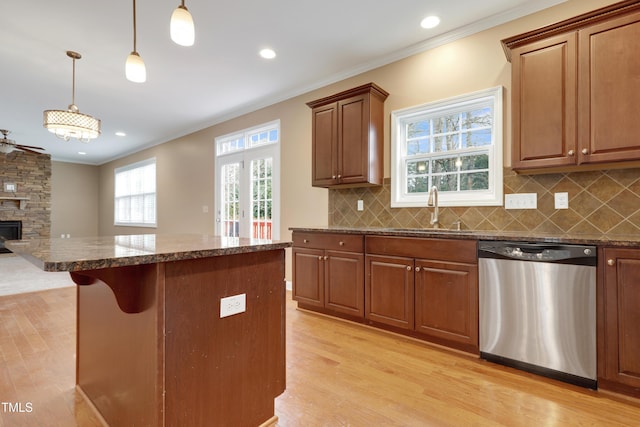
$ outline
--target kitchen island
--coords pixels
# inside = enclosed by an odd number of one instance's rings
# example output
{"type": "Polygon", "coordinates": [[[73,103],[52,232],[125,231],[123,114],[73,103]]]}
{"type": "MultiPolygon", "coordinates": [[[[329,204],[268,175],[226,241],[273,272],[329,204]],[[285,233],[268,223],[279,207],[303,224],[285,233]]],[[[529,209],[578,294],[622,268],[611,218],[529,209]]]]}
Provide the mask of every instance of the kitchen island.
{"type": "Polygon", "coordinates": [[[285,390],[285,319],[284,250],[291,243],[198,235],[148,235],[87,238],[26,240],[6,242],[7,247],[45,271],[69,271],[77,287],[77,320],[76,387],[108,425],[176,426],[181,425],[223,425],[244,426],[275,425],[274,399],[285,390]],[[221,316],[221,305],[225,312],[238,313],[221,316]],[[232,296],[239,296],[232,300],[221,300],[232,296]]]}

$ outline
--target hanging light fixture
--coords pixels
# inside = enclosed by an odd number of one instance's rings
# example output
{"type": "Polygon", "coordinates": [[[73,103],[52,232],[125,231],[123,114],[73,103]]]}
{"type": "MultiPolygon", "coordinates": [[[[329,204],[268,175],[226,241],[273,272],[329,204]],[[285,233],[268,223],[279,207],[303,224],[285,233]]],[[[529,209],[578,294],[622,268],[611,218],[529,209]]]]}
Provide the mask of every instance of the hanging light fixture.
{"type": "Polygon", "coordinates": [[[136,0],[133,0],[133,50],[127,58],[125,68],[126,78],[130,81],[138,83],[142,83],[146,81],[146,70],[144,62],[136,50],[136,0]]]}
{"type": "Polygon", "coordinates": [[[78,52],[68,51],[66,53],[73,61],[72,94],[72,101],[67,110],[47,110],[43,112],[44,120],[43,126],[58,137],[67,141],[73,137],[83,142],[88,142],[92,139],[97,138],[101,132],[101,121],[89,115],[80,113],[78,108],[75,104],[75,60],[82,58],[78,52]]]}
{"type": "Polygon", "coordinates": [[[184,0],[182,0],[180,5],[176,8],[172,14],[170,24],[170,31],[171,39],[177,44],[184,46],[191,46],[194,44],[195,36],[194,22],[192,16],[185,6],[184,4],[184,0]]]}

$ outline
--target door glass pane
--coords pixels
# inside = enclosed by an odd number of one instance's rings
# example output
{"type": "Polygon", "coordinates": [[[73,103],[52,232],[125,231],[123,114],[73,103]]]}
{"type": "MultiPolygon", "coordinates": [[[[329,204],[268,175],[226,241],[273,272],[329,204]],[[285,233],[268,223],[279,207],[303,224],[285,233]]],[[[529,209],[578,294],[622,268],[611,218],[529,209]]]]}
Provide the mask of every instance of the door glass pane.
{"type": "Polygon", "coordinates": [[[240,213],[239,207],[240,185],[240,168],[241,164],[239,162],[226,164],[222,166],[222,184],[221,182],[222,194],[221,225],[221,235],[227,237],[239,237],[240,213]]]}
{"type": "Polygon", "coordinates": [[[264,158],[251,161],[251,174],[252,218],[251,216],[252,228],[251,237],[259,239],[272,239],[272,172],[273,158],[264,158]]]}

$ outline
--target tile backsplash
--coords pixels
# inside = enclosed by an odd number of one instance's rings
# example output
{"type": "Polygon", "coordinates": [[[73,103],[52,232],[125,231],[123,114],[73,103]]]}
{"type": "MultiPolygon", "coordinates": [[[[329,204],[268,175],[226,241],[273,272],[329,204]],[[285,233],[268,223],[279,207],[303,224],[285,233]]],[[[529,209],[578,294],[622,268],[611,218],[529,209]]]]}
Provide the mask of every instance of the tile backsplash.
{"type": "MultiPolygon", "coordinates": [[[[519,175],[505,167],[504,174],[504,193],[537,193],[537,209],[525,210],[506,210],[503,206],[483,207],[440,207],[440,223],[442,228],[449,228],[457,221],[461,221],[462,229],[482,231],[530,231],[550,233],[595,234],[640,234],[640,168],[599,171],[577,172],[536,175],[519,175]],[[567,192],[569,197],[569,209],[554,209],[554,196],[555,192],[567,192]]],[[[329,225],[345,227],[428,228],[432,208],[390,208],[391,193],[390,179],[386,178],[382,186],[373,188],[329,189],[329,225]],[[357,211],[357,200],[364,200],[364,211],[357,211]]]]}

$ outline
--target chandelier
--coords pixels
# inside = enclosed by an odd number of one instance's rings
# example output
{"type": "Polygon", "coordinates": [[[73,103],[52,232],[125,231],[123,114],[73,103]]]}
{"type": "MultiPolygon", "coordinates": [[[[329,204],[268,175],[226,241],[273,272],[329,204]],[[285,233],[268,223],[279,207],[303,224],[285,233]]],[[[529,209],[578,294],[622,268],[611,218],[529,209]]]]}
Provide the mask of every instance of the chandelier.
{"type": "Polygon", "coordinates": [[[67,54],[73,61],[72,96],[72,101],[67,110],[47,110],[43,112],[44,120],[43,126],[58,137],[67,141],[73,138],[77,139],[83,142],[87,142],[98,137],[101,132],[101,124],[100,120],[86,114],[80,113],[78,108],[75,104],[75,61],[81,58],[81,55],[72,51],[66,51],[67,54]]]}

